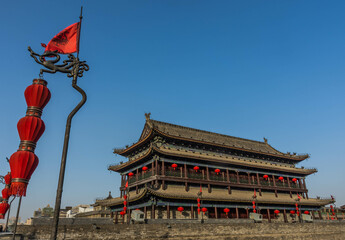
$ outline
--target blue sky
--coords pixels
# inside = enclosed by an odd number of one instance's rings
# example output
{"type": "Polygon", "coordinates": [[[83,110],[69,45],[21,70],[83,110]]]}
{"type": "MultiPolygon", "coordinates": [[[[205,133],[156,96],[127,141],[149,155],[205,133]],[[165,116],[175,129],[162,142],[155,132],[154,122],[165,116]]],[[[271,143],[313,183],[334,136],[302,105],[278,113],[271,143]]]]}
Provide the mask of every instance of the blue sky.
{"type": "MultiPolygon", "coordinates": [[[[112,153],[113,148],[133,143],[138,139],[145,122],[144,113],[151,112],[153,119],[259,141],[266,137],[272,146],[283,152],[309,153],[311,157],[299,166],[315,167],[320,171],[306,179],[311,196],[329,197],[331,193],[337,198],[337,205],[345,204],[344,182],[345,152],[344,108],[345,70],[344,1],[259,1],[181,1],[139,1],[61,1],[57,4],[50,1],[7,1],[1,3],[0,14],[0,68],[2,111],[0,122],[0,174],[6,174],[9,168],[6,158],[16,151],[19,141],[16,125],[18,120],[25,115],[26,105],[23,94],[25,89],[38,75],[40,67],[29,55],[26,47],[31,46],[36,52],[44,52],[39,43],[47,43],[55,34],[78,20],[81,3],[84,7],[80,58],[88,62],[90,69],[78,83],[87,92],[88,102],[73,119],[62,206],[93,203],[96,197],[104,197],[112,190],[113,197],[117,195],[120,179],[119,175],[108,171],[106,166],[122,161],[112,153]]],[[[81,98],[71,87],[71,82],[64,74],[46,75],[52,97],[42,116],[47,128],[37,145],[36,154],[41,161],[30,181],[27,197],[23,201],[21,215],[24,219],[32,216],[34,210],[47,204],[54,205],[66,117],[81,98]]]]}

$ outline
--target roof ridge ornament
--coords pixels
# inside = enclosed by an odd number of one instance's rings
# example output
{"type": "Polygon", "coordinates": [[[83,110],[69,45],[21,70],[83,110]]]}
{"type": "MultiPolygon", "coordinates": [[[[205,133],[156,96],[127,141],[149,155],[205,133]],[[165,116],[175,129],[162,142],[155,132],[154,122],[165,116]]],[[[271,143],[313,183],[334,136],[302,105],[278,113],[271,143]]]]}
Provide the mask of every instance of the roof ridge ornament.
{"type": "Polygon", "coordinates": [[[145,117],[146,121],[149,121],[150,119],[151,113],[149,112],[150,113],[145,113],[145,117]]]}
{"type": "Polygon", "coordinates": [[[268,143],[268,139],[264,137],[263,138],[264,141],[267,145],[268,143]]]}

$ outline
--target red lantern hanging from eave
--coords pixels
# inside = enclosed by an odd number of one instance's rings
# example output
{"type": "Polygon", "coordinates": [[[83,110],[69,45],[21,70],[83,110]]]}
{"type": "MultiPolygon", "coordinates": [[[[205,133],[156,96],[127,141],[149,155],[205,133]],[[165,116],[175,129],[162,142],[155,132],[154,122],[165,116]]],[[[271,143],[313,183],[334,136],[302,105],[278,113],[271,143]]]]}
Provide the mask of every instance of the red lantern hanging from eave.
{"type": "Polygon", "coordinates": [[[125,213],[126,212],[122,211],[120,213],[121,216],[125,215],[125,213]]]}
{"type": "Polygon", "coordinates": [[[5,187],[2,191],[2,197],[4,200],[8,200],[8,199],[10,196],[11,195],[10,190],[9,188],[5,187]]]}
{"type": "Polygon", "coordinates": [[[268,179],[268,175],[264,175],[263,178],[267,180],[268,179]]]}
{"type": "Polygon", "coordinates": [[[0,203],[0,219],[4,219],[6,213],[9,208],[9,204],[7,202],[4,202],[0,203]]]}
{"type": "Polygon", "coordinates": [[[127,207],[125,205],[123,208],[124,213],[125,212],[127,211],[127,207]]]}
{"type": "Polygon", "coordinates": [[[297,178],[293,178],[292,180],[295,184],[297,182],[297,178]]]}
{"type": "Polygon", "coordinates": [[[197,198],[197,202],[199,203],[200,202],[200,198],[197,198]]]}
{"type": "Polygon", "coordinates": [[[122,197],[126,200],[127,199],[127,195],[125,195],[122,197]]]}
{"type": "Polygon", "coordinates": [[[281,181],[285,180],[284,179],[281,175],[278,179],[281,181]]]}
{"type": "Polygon", "coordinates": [[[202,208],[202,212],[205,212],[203,213],[207,212],[207,208],[202,208]]]}
{"type": "Polygon", "coordinates": [[[179,207],[176,209],[180,212],[181,212],[185,209],[183,207],[179,207]]]}
{"type": "Polygon", "coordinates": [[[144,172],[148,170],[148,167],[146,166],[145,165],[142,169],[144,172]]]}
{"type": "Polygon", "coordinates": [[[253,211],[253,213],[256,213],[257,212],[255,208],[253,211]]]}
{"type": "Polygon", "coordinates": [[[31,116],[25,116],[18,121],[17,127],[21,142],[22,141],[26,141],[37,142],[42,135],[45,130],[45,125],[43,121],[40,118],[31,116]]]}
{"type": "Polygon", "coordinates": [[[31,177],[37,166],[39,161],[37,156],[33,153],[28,151],[18,151],[11,155],[9,162],[11,170],[12,177],[11,188],[11,193],[12,195],[21,196],[26,196],[26,191],[27,185],[31,177]]]}
{"type": "Polygon", "coordinates": [[[292,211],[291,209],[290,214],[295,214],[296,213],[293,209],[292,211]]]}
{"type": "Polygon", "coordinates": [[[135,174],[132,172],[131,172],[127,174],[129,175],[127,176],[131,177],[135,174]]]}
{"type": "Polygon", "coordinates": [[[171,167],[175,170],[178,166],[178,165],[174,163],[174,164],[171,165],[171,167]]]}
{"type": "Polygon", "coordinates": [[[195,166],[193,169],[197,172],[199,170],[199,166],[195,166]]]}
{"type": "Polygon", "coordinates": [[[200,208],[201,204],[199,203],[198,202],[197,207],[200,208]]]}
{"type": "Polygon", "coordinates": [[[307,211],[304,211],[304,214],[309,214],[309,211],[305,210],[307,211]]]}
{"type": "Polygon", "coordinates": [[[230,209],[226,208],[223,210],[228,216],[228,214],[230,211],[230,209]]]}
{"type": "Polygon", "coordinates": [[[279,214],[281,212],[279,210],[275,210],[274,212],[275,214],[279,214]]]}
{"type": "Polygon", "coordinates": [[[10,185],[11,183],[11,174],[9,171],[8,174],[4,176],[4,180],[6,185],[10,185]]]}
{"type": "Polygon", "coordinates": [[[218,175],[221,171],[220,169],[215,169],[215,173],[218,175]]]}
{"type": "Polygon", "coordinates": [[[27,87],[24,93],[25,98],[28,106],[30,107],[34,107],[39,108],[42,110],[46,105],[49,101],[51,97],[51,94],[48,88],[46,87],[47,83],[45,80],[41,79],[33,79],[33,84],[27,87]]]}
{"type": "Polygon", "coordinates": [[[127,204],[127,201],[126,200],[123,202],[124,206],[128,205],[127,204]]]}

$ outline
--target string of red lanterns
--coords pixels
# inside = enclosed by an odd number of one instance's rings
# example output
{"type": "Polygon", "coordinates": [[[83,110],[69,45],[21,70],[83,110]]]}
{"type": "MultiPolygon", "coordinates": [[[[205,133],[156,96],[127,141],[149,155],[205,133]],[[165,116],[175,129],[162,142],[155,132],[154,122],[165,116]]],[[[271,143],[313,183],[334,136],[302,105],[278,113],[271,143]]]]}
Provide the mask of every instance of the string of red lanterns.
{"type": "Polygon", "coordinates": [[[41,119],[42,111],[43,109],[49,101],[51,96],[49,89],[47,87],[47,82],[42,79],[34,79],[33,84],[27,87],[24,93],[27,105],[26,116],[19,120],[17,126],[18,131],[21,142],[20,143],[19,148],[10,158],[9,162],[11,170],[12,179],[11,184],[11,194],[18,196],[26,196],[26,191],[28,183],[39,162],[37,157],[34,153],[37,142],[45,130],[44,122],[41,119]]]}

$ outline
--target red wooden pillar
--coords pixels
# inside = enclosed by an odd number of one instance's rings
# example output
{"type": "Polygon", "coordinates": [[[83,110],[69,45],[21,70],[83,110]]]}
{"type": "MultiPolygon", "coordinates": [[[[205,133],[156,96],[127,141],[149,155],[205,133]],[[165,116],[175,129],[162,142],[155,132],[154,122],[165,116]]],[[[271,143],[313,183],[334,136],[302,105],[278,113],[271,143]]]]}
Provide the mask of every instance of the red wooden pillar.
{"type": "Polygon", "coordinates": [[[236,171],[237,177],[237,183],[239,184],[240,183],[239,178],[239,173],[240,172],[236,171]]]}
{"type": "MultiPolygon", "coordinates": [[[[184,167],[184,178],[187,179],[188,178],[187,173],[187,167],[185,162],[184,167]]],[[[185,182],[185,190],[186,192],[188,188],[188,184],[186,180],[185,182]]]]}
{"type": "Polygon", "coordinates": [[[155,219],[155,206],[156,205],[152,204],[151,213],[151,219],[155,219]]]}
{"type": "Polygon", "coordinates": [[[287,177],[288,187],[291,188],[290,181],[289,177],[287,177]]]}
{"type": "Polygon", "coordinates": [[[194,209],[192,204],[191,207],[191,219],[194,219],[194,209]]]}
{"type": "Polygon", "coordinates": [[[239,214],[238,207],[236,207],[236,218],[239,219],[239,214]]]}
{"type": "Polygon", "coordinates": [[[167,219],[170,219],[170,206],[168,202],[167,207],[167,219]]]}
{"type": "Polygon", "coordinates": [[[246,210],[247,218],[249,218],[249,209],[247,207],[246,210]]]}
{"type": "Polygon", "coordinates": [[[261,185],[259,177],[259,174],[257,172],[257,181],[258,185],[261,185]]]}
{"type": "Polygon", "coordinates": [[[283,212],[284,216],[284,222],[287,223],[288,222],[285,208],[283,212]]]}
{"type": "Polygon", "coordinates": [[[306,183],[304,178],[302,180],[303,182],[303,186],[305,190],[306,188],[306,183]]]}
{"type": "Polygon", "coordinates": [[[250,173],[249,172],[247,173],[248,177],[248,184],[251,184],[250,173]]]}
{"type": "Polygon", "coordinates": [[[229,171],[230,170],[226,169],[227,181],[228,182],[230,182],[229,171]]]}
{"type": "MultiPolygon", "coordinates": [[[[207,165],[206,170],[207,180],[211,180],[209,178],[209,169],[207,165]]],[[[211,193],[211,188],[209,183],[208,186],[208,192],[211,193]]]]}
{"type": "Polygon", "coordinates": [[[145,205],[144,210],[145,219],[147,219],[147,207],[145,205]]]}
{"type": "Polygon", "coordinates": [[[116,210],[115,215],[115,224],[118,224],[118,212],[116,210]]]}
{"type": "Polygon", "coordinates": [[[273,182],[275,188],[276,186],[276,184],[275,177],[276,176],[272,175],[272,178],[273,182]]]}
{"type": "Polygon", "coordinates": [[[217,207],[213,208],[215,209],[215,218],[218,219],[218,214],[217,207]]]}
{"type": "Polygon", "coordinates": [[[270,211],[271,210],[267,209],[268,221],[270,224],[271,222],[271,220],[270,211]]]}
{"type": "Polygon", "coordinates": [[[163,159],[162,164],[162,176],[165,176],[165,163],[163,159]]]}
{"type": "Polygon", "coordinates": [[[315,215],[313,209],[311,212],[313,219],[315,219],[315,215]]]}

